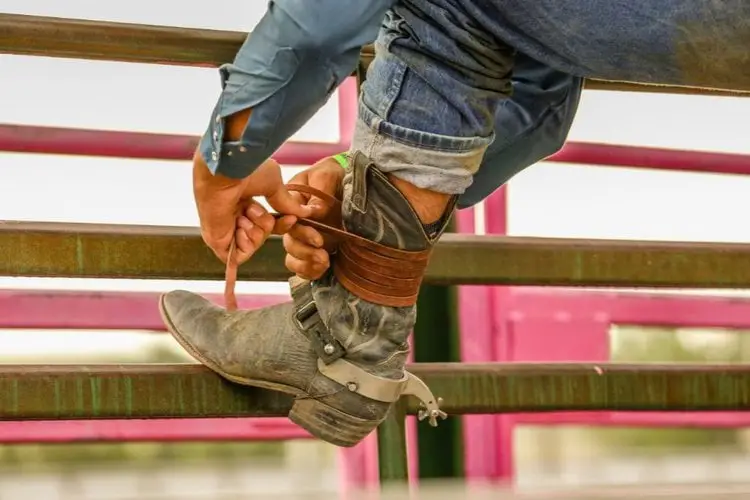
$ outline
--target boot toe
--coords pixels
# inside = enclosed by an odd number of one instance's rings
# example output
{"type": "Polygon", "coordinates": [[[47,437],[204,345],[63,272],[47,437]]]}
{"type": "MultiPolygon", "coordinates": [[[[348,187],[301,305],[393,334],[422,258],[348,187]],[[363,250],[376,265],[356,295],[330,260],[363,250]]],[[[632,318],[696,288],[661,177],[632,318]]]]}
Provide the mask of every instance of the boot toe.
{"type": "Polygon", "coordinates": [[[162,317],[168,330],[194,357],[198,357],[199,361],[206,362],[206,358],[212,359],[216,357],[217,339],[216,335],[220,327],[219,323],[224,311],[199,295],[183,290],[175,290],[162,295],[159,304],[162,317]]]}
{"type": "Polygon", "coordinates": [[[160,308],[162,315],[168,326],[174,327],[180,331],[185,325],[195,321],[196,317],[201,314],[201,312],[215,307],[209,301],[197,294],[183,290],[175,290],[163,294],[160,298],[160,308]]]}

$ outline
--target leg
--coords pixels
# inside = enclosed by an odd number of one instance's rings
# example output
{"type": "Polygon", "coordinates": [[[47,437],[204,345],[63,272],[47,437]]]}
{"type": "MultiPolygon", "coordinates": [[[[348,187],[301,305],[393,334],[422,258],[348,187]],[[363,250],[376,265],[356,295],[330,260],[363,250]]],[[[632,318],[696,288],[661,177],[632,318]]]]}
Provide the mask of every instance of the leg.
{"type": "Polygon", "coordinates": [[[487,11],[485,22],[492,26],[492,32],[519,50],[554,68],[577,76],[644,83],[750,90],[750,3],[745,0],[592,0],[586,1],[564,0],[493,0],[494,12],[487,11]]]}
{"type": "MultiPolygon", "coordinates": [[[[388,14],[378,39],[377,54],[364,87],[349,167],[343,182],[342,223],[349,232],[380,245],[393,255],[426,255],[442,233],[460,195],[470,183],[493,136],[495,108],[508,91],[513,52],[478,27],[471,13],[455,8],[450,0],[416,0],[402,3],[388,14]]],[[[292,279],[293,302],[260,310],[229,313],[188,292],[170,292],[161,299],[162,314],[172,334],[192,355],[229,380],[291,393],[297,397],[289,417],[317,437],[341,446],[354,446],[383,421],[393,403],[404,393],[416,394],[432,410],[431,419],[441,415],[429,390],[404,370],[409,347],[408,338],[416,318],[416,291],[422,275],[405,278],[394,275],[391,285],[404,282],[414,285],[414,293],[396,300],[380,297],[352,262],[347,245],[342,245],[332,259],[332,271],[317,282],[292,279]]],[[[414,269],[414,261],[396,259],[395,268],[414,269]]]]}
{"type": "Polygon", "coordinates": [[[513,93],[498,106],[495,116],[495,129],[502,132],[489,147],[478,171],[474,176],[473,183],[459,199],[459,208],[469,207],[481,201],[507,182],[517,173],[559,151],[564,144],[576,113],[582,90],[582,79],[553,69],[519,52],[516,57],[512,81],[513,93]]]}

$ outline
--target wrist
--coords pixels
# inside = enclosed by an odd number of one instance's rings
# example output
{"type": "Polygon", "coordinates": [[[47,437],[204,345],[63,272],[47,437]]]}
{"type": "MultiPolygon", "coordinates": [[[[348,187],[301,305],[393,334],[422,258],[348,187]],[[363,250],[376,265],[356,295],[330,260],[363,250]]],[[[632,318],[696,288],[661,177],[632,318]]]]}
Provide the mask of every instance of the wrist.
{"type": "Polygon", "coordinates": [[[193,160],[193,177],[194,189],[197,191],[207,188],[215,189],[228,189],[237,186],[242,183],[244,179],[237,179],[226,176],[218,172],[212,173],[199,151],[196,151],[193,160]]]}

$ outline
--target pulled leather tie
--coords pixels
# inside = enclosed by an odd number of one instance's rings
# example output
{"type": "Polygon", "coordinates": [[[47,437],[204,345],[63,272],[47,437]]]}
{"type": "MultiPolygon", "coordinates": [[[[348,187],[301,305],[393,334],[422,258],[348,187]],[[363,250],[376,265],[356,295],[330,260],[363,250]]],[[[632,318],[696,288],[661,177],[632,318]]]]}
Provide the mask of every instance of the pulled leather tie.
{"type": "MultiPolygon", "coordinates": [[[[341,222],[341,201],[308,185],[288,184],[287,188],[291,191],[318,197],[334,209],[324,222],[303,218],[298,219],[297,223],[311,227],[326,235],[338,245],[337,257],[332,262],[334,274],[346,289],[366,301],[386,306],[397,307],[411,306],[416,303],[420,285],[430,258],[432,248],[421,251],[407,251],[387,247],[346,231],[341,222]]],[[[230,247],[225,273],[225,287],[224,296],[226,309],[232,311],[237,309],[237,301],[235,291],[238,269],[234,256],[235,246],[234,240],[230,247]]],[[[284,214],[274,214],[277,219],[284,214]]]]}

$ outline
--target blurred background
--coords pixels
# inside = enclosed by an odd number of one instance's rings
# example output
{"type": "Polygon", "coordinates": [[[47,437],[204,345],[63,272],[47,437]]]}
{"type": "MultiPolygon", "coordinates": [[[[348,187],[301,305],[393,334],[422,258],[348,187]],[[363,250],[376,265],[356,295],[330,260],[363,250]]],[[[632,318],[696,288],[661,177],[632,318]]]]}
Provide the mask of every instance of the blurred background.
{"type": "MultiPolygon", "coordinates": [[[[328,498],[338,492],[341,463],[334,447],[308,440],[279,442],[0,445],[0,500],[22,498],[50,500],[121,499],[328,498]]],[[[477,498],[571,498],[678,497],[750,498],[749,432],[745,429],[668,428],[516,425],[513,431],[514,478],[510,485],[467,490],[459,483],[440,483],[424,497],[477,498]]],[[[542,163],[518,175],[509,185],[509,234],[533,236],[750,242],[750,228],[739,215],[750,212],[750,177],[542,163]]],[[[0,57],[0,121],[7,123],[201,135],[220,89],[216,70],[9,56],[0,57]]],[[[0,219],[197,226],[191,194],[190,163],[0,153],[0,219]]],[[[750,106],[744,99],[592,92],[585,92],[570,140],[750,154],[744,129],[750,106]]],[[[153,332],[51,331],[1,330],[0,363],[159,363],[192,362],[169,336],[153,332]]],[[[200,3],[172,3],[30,0],[2,0],[2,12],[250,31],[265,11],[265,2],[213,0],[210,10],[200,3]]],[[[747,332],[727,329],[659,328],[625,324],[610,328],[610,359],[631,362],[748,362],[750,354],[747,332]]],[[[0,278],[0,289],[159,291],[180,287],[203,293],[220,293],[221,283],[0,278]]],[[[338,101],[333,98],[293,140],[338,142],[338,101]]],[[[286,293],[285,284],[241,283],[238,294],[286,293]]],[[[286,176],[301,166],[289,165],[286,176]]]]}

